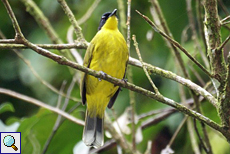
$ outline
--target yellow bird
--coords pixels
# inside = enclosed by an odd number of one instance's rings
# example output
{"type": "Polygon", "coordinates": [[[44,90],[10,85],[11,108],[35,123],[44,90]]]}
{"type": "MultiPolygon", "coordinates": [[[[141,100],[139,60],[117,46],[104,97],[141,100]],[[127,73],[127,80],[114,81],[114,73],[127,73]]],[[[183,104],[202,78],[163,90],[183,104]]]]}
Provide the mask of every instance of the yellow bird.
{"type": "MultiPolygon", "coordinates": [[[[125,75],[129,54],[127,45],[125,40],[123,36],[118,29],[118,20],[116,16],[117,8],[113,12],[105,13],[102,15],[98,31],[90,43],[89,47],[87,49],[84,59],[84,66],[94,70],[99,71],[103,74],[104,73],[116,78],[123,79],[125,75]]],[[[121,88],[111,83],[106,81],[84,73],[82,77],[81,88],[82,103],[85,104],[87,103],[87,108],[85,121],[85,125],[83,135],[83,141],[87,146],[91,146],[96,148],[101,147],[104,143],[104,133],[103,124],[104,114],[106,107],[110,108],[112,107],[119,92],[121,88]]]]}

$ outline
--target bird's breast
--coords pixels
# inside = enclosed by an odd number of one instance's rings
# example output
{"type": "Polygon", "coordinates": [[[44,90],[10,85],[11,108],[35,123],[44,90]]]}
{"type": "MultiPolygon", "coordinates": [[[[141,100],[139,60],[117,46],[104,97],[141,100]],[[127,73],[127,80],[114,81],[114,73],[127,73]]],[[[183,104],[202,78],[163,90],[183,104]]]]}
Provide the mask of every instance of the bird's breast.
{"type": "Polygon", "coordinates": [[[95,46],[93,55],[90,67],[91,68],[98,71],[102,71],[114,77],[119,78],[123,78],[125,72],[126,62],[128,58],[128,51],[126,43],[122,35],[118,32],[109,31],[107,32],[101,32],[99,37],[97,40],[97,42],[93,42],[95,46]]]}

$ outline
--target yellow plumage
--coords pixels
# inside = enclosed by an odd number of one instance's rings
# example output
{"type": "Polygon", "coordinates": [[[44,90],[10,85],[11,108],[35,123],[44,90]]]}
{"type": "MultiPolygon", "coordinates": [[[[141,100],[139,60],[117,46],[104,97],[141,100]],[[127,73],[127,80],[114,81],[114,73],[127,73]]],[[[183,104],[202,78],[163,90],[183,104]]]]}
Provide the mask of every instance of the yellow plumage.
{"type": "MultiPolygon", "coordinates": [[[[120,79],[124,78],[127,63],[129,55],[127,46],[124,38],[117,28],[118,22],[116,16],[116,9],[111,13],[104,14],[107,19],[105,19],[105,23],[92,40],[86,52],[83,65],[97,71],[101,71],[109,75],[120,79]]],[[[103,143],[103,122],[104,112],[109,103],[110,108],[113,104],[119,91],[119,87],[111,83],[104,80],[101,80],[90,75],[84,74],[82,78],[81,92],[82,96],[83,104],[87,103],[86,125],[84,129],[83,140],[88,146],[100,147],[103,143]]]]}

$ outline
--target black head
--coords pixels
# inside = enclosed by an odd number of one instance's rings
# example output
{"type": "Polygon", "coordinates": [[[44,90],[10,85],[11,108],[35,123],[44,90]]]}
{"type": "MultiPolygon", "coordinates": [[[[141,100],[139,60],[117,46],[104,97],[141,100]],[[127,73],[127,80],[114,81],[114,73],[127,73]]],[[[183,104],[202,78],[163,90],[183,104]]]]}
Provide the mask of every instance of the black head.
{"type": "Polygon", "coordinates": [[[101,30],[102,27],[105,23],[107,19],[111,16],[115,15],[118,16],[116,15],[117,9],[113,9],[115,10],[112,12],[107,12],[102,15],[98,29],[98,31],[101,30]]]}

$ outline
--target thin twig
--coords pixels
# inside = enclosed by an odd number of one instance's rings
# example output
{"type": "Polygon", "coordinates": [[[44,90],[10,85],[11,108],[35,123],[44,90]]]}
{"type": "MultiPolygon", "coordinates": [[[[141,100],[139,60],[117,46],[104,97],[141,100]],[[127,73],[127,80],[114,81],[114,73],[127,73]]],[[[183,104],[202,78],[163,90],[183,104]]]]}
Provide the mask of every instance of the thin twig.
{"type": "MultiPolygon", "coordinates": [[[[197,35],[195,30],[195,26],[193,18],[191,4],[191,0],[187,0],[187,11],[189,16],[189,20],[190,26],[192,30],[193,34],[193,37],[192,37],[195,43],[196,47],[197,48],[198,48],[202,56],[203,60],[208,68],[209,68],[209,64],[207,59],[201,50],[201,48],[199,43],[197,40],[197,35]]],[[[152,3],[155,8],[156,11],[159,16],[159,19],[160,21],[164,32],[173,39],[173,37],[168,28],[164,17],[157,0],[152,0],[152,3]]],[[[173,44],[173,43],[170,42],[170,49],[173,49],[174,52],[178,61],[179,65],[179,67],[181,67],[183,73],[186,78],[189,78],[189,76],[186,69],[185,68],[184,64],[179,52],[177,50],[173,44]]],[[[189,91],[191,95],[194,99],[194,102],[197,102],[197,97],[194,91],[190,89],[190,91],[189,91]]],[[[186,95],[182,94],[184,92],[181,86],[179,86],[180,94],[183,103],[184,97],[186,95]]],[[[155,15],[154,13],[153,17],[155,15]]],[[[207,131],[203,132],[206,133],[206,132],[207,131]]]]}
{"type": "Polygon", "coordinates": [[[16,43],[15,39],[0,39],[0,43],[5,43],[3,44],[7,43],[11,43],[9,44],[16,43]]]}
{"type": "Polygon", "coordinates": [[[185,116],[183,120],[182,120],[180,124],[174,133],[168,145],[167,146],[171,147],[177,136],[181,129],[184,125],[188,118],[188,116],[185,116]]]}
{"type": "Polygon", "coordinates": [[[225,13],[227,15],[229,15],[229,13],[228,9],[224,4],[222,0],[218,0],[219,5],[225,13]]]}
{"type": "Polygon", "coordinates": [[[223,49],[226,44],[227,44],[230,39],[230,34],[218,48],[217,50],[219,50],[219,51],[223,49]]]}
{"type": "Polygon", "coordinates": [[[143,69],[150,83],[153,88],[155,93],[157,94],[161,94],[160,93],[158,89],[155,85],[150,76],[146,68],[146,66],[144,66],[143,62],[139,49],[138,44],[136,40],[136,36],[134,34],[132,38],[133,39],[135,48],[136,48],[136,51],[140,61],[142,63],[143,69]]]}
{"type": "Polygon", "coordinates": [[[190,64],[189,67],[194,75],[195,75],[197,79],[200,83],[202,86],[203,88],[205,86],[205,82],[201,76],[194,68],[194,66],[193,68],[190,64]]]}
{"type": "Polygon", "coordinates": [[[149,112],[138,115],[138,121],[143,120],[141,119],[147,118],[154,115],[166,112],[170,112],[176,109],[172,108],[168,108],[166,109],[161,109],[149,111],[149,112]]]}
{"type": "Polygon", "coordinates": [[[230,19],[230,15],[226,17],[220,21],[223,26],[223,23],[230,19]]]}
{"type": "Polygon", "coordinates": [[[191,29],[192,33],[192,39],[194,43],[195,47],[194,51],[195,50],[196,51],[198,50],[200,54],[199,54],[201,57],[204,63],[206,68],[210,68],[209,62],[206,56],[202,50],[201,48],[200,41],[199,43],[198,38],[196,30],[194,18],[192,10],[192,0],[186,0],[187,12],[189,21],[189,25],[191,29]]]}
{"type": "MultiPolygon", "coordinates": [[[[208,135],[207,129],[206,129],[205,125],[201,122],[200,122],[202,127],[202,131],[204,135],[204,142],[206,143],[207,147],[209,150],[208,149],[209,153],[210,154],[214,153],[212,151],[212,149],[208,135]]],[[[203,113],[200,102],[197,96],[195,95],[192,97],[194,98],[194,102],[197,112],[201,113],[202,115],[203,113]]]]}
{"type": "MultiPolygon", "coordinates": [[[[95,0],[94,2],[89,8],[83,16],[77,21],[79,25],[84,24],[82,23],[86,22],[86,20],[90,18],[91,15],[96,8],[100,2],[102,0],[95,0]]],[[[71,52],[77,62],[82,65],[83,64],[83,60],[80,54],[79,53],[76,48],[74,48],[70,49],[71,52]]],[[[73,38],[74,28],[72,25],[68,28],[67,37],[68,43],[73,43],[75,42],[73,38]]],[[[84,44],[86,44],[85,42],[84,44]]]]}
{"type": "MultiPolygon", "coordinates": [[[[7,0],[2,0],[6,8],[8,13],[9,13],[10,19],[12,20],[13,26],[15,30],[16,35],[15,40],[16,42],[23,43],[28,42],[24,37],[22,33],[16,18],[12,10],[10,5],[7,0]]],[[[48,87],[54,91],[56,91],[58,94],[58,90],[54,90],[56,89],[54,88],[50,85],[45,82],[37,75],[34,75],[38,78],[45,84],[48,86],[46,87],[48,87]]],[[[30,63],[25,60],[24,62],[30,65],[30,63]]],[[[34,74],[38,74],[34,71],[33,72],[34,74]]],[[[23,58],[23,56],[20,56],[20,58],[23,58]]]]}
{"type": "Polygon", "coordinates": [[[126,36],[126,17],[125,8],[124,1],[122,0],[117,0],[118,5],[119,15],[120,23],[119,21],[121,29],[121,33],[125,36],[126,36]]]}
{"type": "MultiPolygon", "coordinates": [[[[136,151],[136,127],[135,120],[136,108],[136,104],[135,93],[133,91],[129,91],[130,102],[131,110],[131,120],[132,128],[131,126],[132,130],[132,147],[133,151],[136,151]]],[[[130,53],[131,36],[131,26],[130,28],[131,20],[131,0],[127,0],[127,24],[126,22],[127,28],[127,44],[129,52],[130,53]]],[[[128,67],[127,74],[128,81],[132,83],[133,83],[133,76],[132,69],[129,65],[128,67]]]]}
{"type": "Polygon", "coordinates": [[[191,143],[193,150],[194,153],[197,154],[201,154],[199,146],[197,142],[196,136],[193,125],[192,124],[191,118],[190,117],[187,121],[188,132],[189,132],[191,143]]]}
{"type": "Polygon", "coordinates": [[[147,147],[144,153],[145,154],[151,154],[152,152],[151,153],[152,147],[152,141],[149,140],[147,143],[147,147]]]}
{"type": "MultiPolygon", "coordinates": [[[[63,93],[63,91],[67,83],[67,82],[65,79],[62,83],[61,87],[59,91],[61,93],[63,93]]],[[[56,107],[59,108],[60,108],[60,107],[62,100],[62,96],[60,95],[59,94],[57,103],[56,107]]]]}
{"type": "MultiPolygon", "coordinates": [[[[167,24],[165,20],[165,18],[159,5],[158,0],[151,0],[153,7],[150,8],[151,15],[152,15],[155,21],[158,21],[159,19],[159,26],[161,26],[164,32],[165,33],[173,39],[173,36],[169,29],[167,24]]],[[[176,46],[172,45],[174,44],[172,43],[165,38],[164,39],[166,42],[168,47],[175,57],[177,63],[179,67],[182,71],[183,74],[185,78],[189,78],[189,75],[187,70],[186,70],[184,62],[180,53],[176,47],[176,46]]]]}
{"type": "Polygon", "coordinates": [[[200,122],[201,124],[202,130],[204,134],[204,140],[207,146],[208,154],[213,154],[213,152],[212,148],[208,134],[206,125],[203,124],[205,123],[200,122]]]}
{"type": "MultiPolygon", "coordinates": [[[[158,67],[145,63],[144,64],[147,68],[148,72],[157,74],[163,77],[168,78],[175,81],[180,83],[185,86],[191,89],[195,92],[201,95],[207,99],[211,104],[217,108],[217,102],[216,98],[215,98],[208,92],[203,88],[197,85],[190,80],[188,79],[183,78],[180,76],[176,75],[176,74],[166,70],[164,70],[158,67]]],[[[135,66],[143,68],[141,67],[143,67],[140,61],[136,59],[130,57],[129,63],[135,66]]]]}
{"type": "MultiPolygon", "coordinates": [[[[43,150],[42,154],[45,154],[51,141],[53,136],[54,136],[55,128],[58,118],[57,119],[54,126],[52,131],[43,148],[43,150]]],[[[60,95],[59,94],[58,101],[56,107],[56,108],[60,108],[60,105],[62,100],[62,96],[60,95]]],[[[65,81],[64,80],[59,91],[61,93],[62,93],[65,86],[67,82],[65,81]]],[[[59,114],[58,117],[60,116],[59,114]]]]}
{"type": "Polygon", "coordinates": [[[102,0],[94,0],[93,4],[92,4],[86,12],[81,18],[77,20],[78,24],[80,25],[86,22],[91,16],[93,12],[96,8],[100,2],[102,0]]]}
{"type": "Polygon", "coordinates": [[[161,34],[161,35],[172,43],[184,53],[186,54],[188,58],[194,62],[200,69],[204,71],[204,73],[206,73],[209,77],[213,78],[214,76],[205,68],[191,55],[190,54],[186,49],[182,47],[179,43],[171,38],[166,34],[164,32],[157,28],[155,24],[146,16],[142,14],[138,11],[136,10],[137,13],[145,19],[143,20],[147,20],[145,21],[150,24],[150,25],[157,33],[161,34]]]}
{"type": "MultiPolygon", "coordinates": [[[[78,52],[77,48],[71,48],[70,51],[73,56],[74,57],[76,62],[82,65],[83,65],[83,59],[79,52],[78,52]]],[[[68,43],[74,43],[75,42],[74,39],[74,35],[73,37],[74,31],[74,30],[73,26],[70,26],[67,32],[67,39],[68,43]]]]}
{"type": "Polygon", "coordinates": [[[54,44],[63,44],[63,42],[58,35],[52,26],[50,22],[47,17],[46,17],[42,11],[33,0],[20,0],[25,6],[26,7],[26,11],[30,13],[30,14],[36,21],[39,25],[45,32],[54,44]]]}
{"type": "Polygon", "coordinates": [[[79,42],[85,43],[86,42],[84,37],[81,31],[81,27],[80,27],[71,10],[67,4],[65,0],[57,0],[60,4],[65,13],[68,17],[69,20],[73,26],[75,30],[75,33],[77,37],[79,42]]]}
{"type": "Polygon", "coordinates": [[[84,121],[81,120],[76,118],[71,115],[70,115],[63,111],[55,107],[53,107],[49,105],[46,104],[48,103],[45,103],[30,97],[13,91],[7,89],[1,88],[0,89],[0,93],[3,94],[8,95],[13,97],[35,105],[38,106],[45,108],[58,114],[75,123],[83,126],[84,125],[84,121]]]}
{"type": "Polygon", "coordinates": [[[170,110],[163,112],[159,114],[155,117],[147,120],[143,122],[142,123],[141,128],[144,129],[156,124],[164,120],[173,114],[177,112],[176,110],[170,110]]]}
{"type": "MultiPolygon", "coordinates": [[[[83,49],[87,48],[87,45],[85,44],[80,43],[76,42],[77,43],[63,44],[36,44],[37,46],[47,49],[55,49],[59,50],[66,49],[73,49],[71,48],[83,49]]],[[[11,44],[7,43],[8,44],[3,43],[0,43],[0,49],[27,49],[28,47],[23,44],[20,43],[16,44],[15,43],[13,44],[9,43],[11,44]]],[[[6,40],[10,40],[12,39],[8,39],[6,40]]],[[[6,41],[5,39],[4,41],[6,41]]]]}
{"type": "Polygon", "coordinates": [[[209,153],[207,149],[201,136],[200,135],[199,131],[198,131],[196,123],[196,119],[194,119],[194,127],[197,135],[200,141],[202,148],[206,151],[204,152],[209,153]]]}
{"type": "Polygon", "coordinates": [[[226,25],[230,23],[230,21],[225,21],[227,22],[222,22],[221,24],[222,26],[226,25]]]}
{"type": "MultiPolygon", "coordinates": [[[[115,120],[116,126],[117,124],[118,131],[116,132],[120,132],[120,136],[124,142],[126,140],[124,136],[125,136],[121,128],[122,128],[119,123],[118,120],[118,118],[113,108],[112,110],[113,116],[115,120]]],[[[128,113],[128,110],[125,110],[125,113],[127,111],[128,113]]],[[[128,150],[132,151],[132,149],[130,149],[128,150]]],[[[114,128],[116,128],[115,126],[114,128]]]]}
{"type": "Polygon", "coordinates": [[[15,31],[16,36],[15,34],[15,41],[20,43],[20,38],[23,37],[24,37],[21,31],[20,27],[18,23],[11,7],[8,1],[9,0],[2,0],[2,1],[5,6],[11,20],[15,31]]]}
{"type": "Polygon", "coordinates": [[[199,33],[202,39],[204,45],[204,49],[207,56],[207,44],[205,38],[204,30],[204,26],[203,21],[204,21],[203,10],[202,11],[203,7],[203,1],[199,0],[196,0],[196,12],[198,24],[199,29],[199,33]]]}
{"type": "MultiPolygon", "coordinates": [[[[58,129],[61,123],[62,117],[63,116],[59,115],[58,116],[55,123],[53,127],[53,129],[48,139],[47,140],[43,149],[43,154],[45,154],[45,153],[47,150],[53,137],[58,129]]],[[[67,97],[70,97],[71,93],[76,82],[75,76],[74,76],[70,85],[67,91],[67,97]]],[[[66,108],[68,104],[69,100],[70,99],[66,98],[61,110],[64,111],[65,111],[66,108]]]]}
{"type": "MultiPolygon", "coordinates": [[[[17,55],[28,67],[30,69],[32,73],[38,80],[39,81],[49,89],[59,95],[65,97],[66,97],[68,96],[64,93],[59,91],[48,82],[42,79],[34,69],[31,64],[30,61],[25,58],[21,53],[16,50],[13,50],[17,55]]],[[[69,96],[69,100],[70,99],[76,102],[81,102],[81,100],[77,98],[69,96]]]]}
{"type": "MultiPolygon", "coordinates": [[[[62,44],[64,43],[57,33],[56,32],[52,26],[49,20],[44,14],[42,11],[33,0],[21,0],[21,2],[25,5],[26,9],[26,11],[30,13],[33,18],[35,19],[38,24],[44,31],[50,39],[54,44],[62,44]]],[[[73,58],[69,51],[67,50],[59,50],[60,53],[65,56],[69,59],[73,60],[73,58]]]]}

